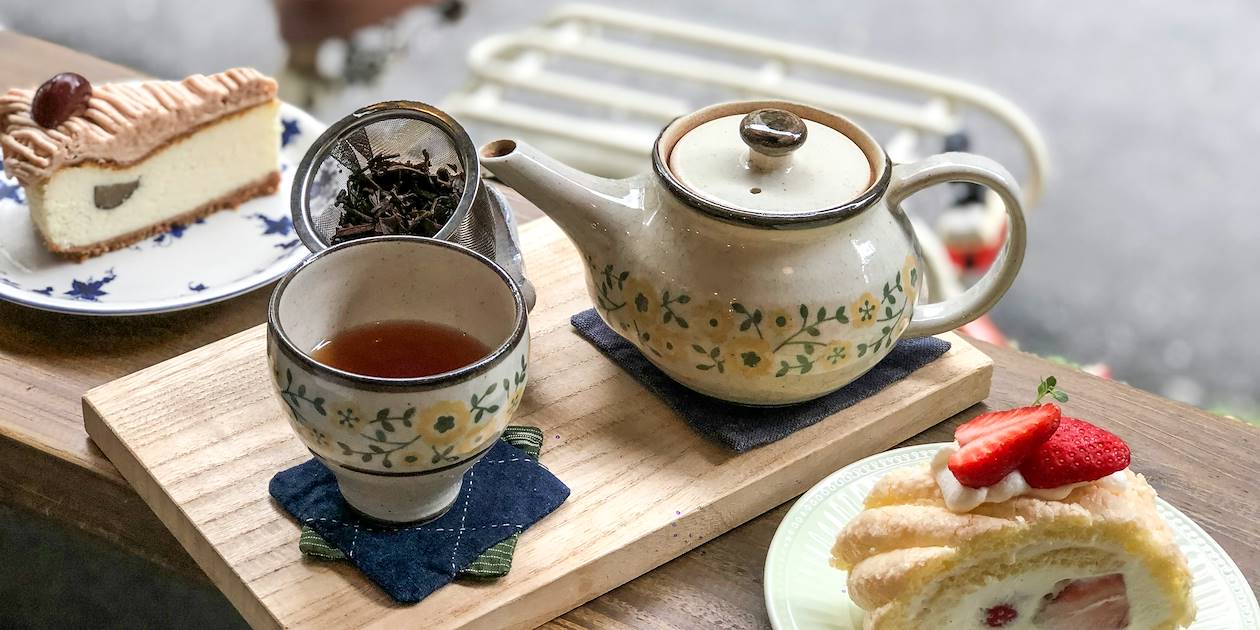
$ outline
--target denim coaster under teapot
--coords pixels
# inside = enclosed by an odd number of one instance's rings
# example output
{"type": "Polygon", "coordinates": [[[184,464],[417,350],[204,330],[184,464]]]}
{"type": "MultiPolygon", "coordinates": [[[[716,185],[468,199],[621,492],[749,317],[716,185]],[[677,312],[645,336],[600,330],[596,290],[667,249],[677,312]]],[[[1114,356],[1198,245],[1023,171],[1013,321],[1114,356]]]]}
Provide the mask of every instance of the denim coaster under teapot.
{"type": "Polygon", "coordinates": [[[637,348],[610,329],[592,308],[573,316],[570,321],[579,334],[660,398],[697,432],[731,450],[741,452],[779,440],[875,394],[939,358],[951,347],[948,342],[932,337],[900,340],[889,354],[868,372],[835,392],[813,400],[782,407],[750,407],[719,400],[696,392],[674,381],[649,362],[637,348]]]}
{"type": "Polygon", "coordinates": [[[537,461],[501,439],[466,474],[460,495],[453,507],[439,518],[418,526],[393,527],[365,518],[353,510],[341,496],[334,475],[315,459],[276,474],[270,485],[270,494],[301,524],[309,526],[397,602],[416,603],[453,579],[495,545],[533,525],[565,501],[571,490],[537,461]]]}

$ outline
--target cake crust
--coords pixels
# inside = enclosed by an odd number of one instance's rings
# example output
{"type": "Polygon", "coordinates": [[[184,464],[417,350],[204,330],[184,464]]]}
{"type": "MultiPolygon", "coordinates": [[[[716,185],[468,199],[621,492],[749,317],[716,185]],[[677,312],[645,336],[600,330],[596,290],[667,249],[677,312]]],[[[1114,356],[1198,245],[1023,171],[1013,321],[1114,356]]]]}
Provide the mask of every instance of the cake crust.
{"type": "Polygon", "coordinates": [[[232,209],[253,198],[273,194],[278,190],[281,177],[278,170],[259,180],[246,185],[189,211],[163,221],[109,240],[82,247],[60,248],[45,238],[42,239],[48,249],[59,256],[77,262],[112,251],[118,250],[157,235],[168,232],[177,225],[187,224],[210,215],[220,210],[232,209]]]}

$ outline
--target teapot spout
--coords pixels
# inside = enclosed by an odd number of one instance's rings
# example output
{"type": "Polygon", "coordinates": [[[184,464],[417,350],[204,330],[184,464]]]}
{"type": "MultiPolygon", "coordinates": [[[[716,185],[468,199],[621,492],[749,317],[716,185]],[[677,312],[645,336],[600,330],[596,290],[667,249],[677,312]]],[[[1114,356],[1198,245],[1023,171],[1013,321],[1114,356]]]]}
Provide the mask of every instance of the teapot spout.
{"type": "Polygon", "coordinates": [[[626,238],[635,225],[641,225],[642,202],[641,185],[635,177],[618,180],[594,176],[564,164],[523,142],[503,138],[484,144],[479,153],[482,166],[539,208],[542,212],[555,221],[584,254],[600,253],[613,245],[613,240],[626,238]]]}

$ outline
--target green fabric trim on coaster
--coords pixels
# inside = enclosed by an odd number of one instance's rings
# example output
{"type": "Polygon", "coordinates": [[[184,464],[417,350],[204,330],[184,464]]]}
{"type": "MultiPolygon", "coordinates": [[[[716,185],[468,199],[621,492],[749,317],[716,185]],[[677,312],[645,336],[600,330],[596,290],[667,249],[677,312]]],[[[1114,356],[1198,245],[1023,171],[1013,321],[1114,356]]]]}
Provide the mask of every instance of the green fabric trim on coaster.
{"type": "MultiPolygon", "coordinates": [[[[511,568],[512,561],[519,534],[513,534],[485,551],[468,566],[461,570],[457,577],[475,580],[493,580],[508,574],[511,568]]],[[[500,439],[521,450],[534,460],[539,457],[544,437],[541,429],[529,426],[507,426],[500,439]]],[[[301,530],[299,549],[306,556],[325,560],[340,561],[345,559],[344,553],[327,543],[319,534],[309,527],[304,525],[301,530]]]]}
{"type": "Polygon", "coordinates": [[[515,548],[520,534],[513,534],[484,552],[468,566],[461,570],[457,577],[474,580],[495,580],[508,574],[511,568],[515,548]]]}
{"type": "Polygon", "coordinates": [[[328,544],[321,536],[308,526],[303,524],[299,542],[299,549],[303,554],[327,560],[344,560],[345,556],[344,553],[328,544]]]}

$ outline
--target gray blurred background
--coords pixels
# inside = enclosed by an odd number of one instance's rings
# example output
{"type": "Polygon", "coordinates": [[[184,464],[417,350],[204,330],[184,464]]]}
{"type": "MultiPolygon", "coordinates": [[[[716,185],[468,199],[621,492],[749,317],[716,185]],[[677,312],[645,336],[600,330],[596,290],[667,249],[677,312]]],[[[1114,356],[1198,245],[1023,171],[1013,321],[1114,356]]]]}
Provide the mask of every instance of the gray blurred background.
{"type": "MultiPolygon", "coordinates": [[[[726,0],[683,2],[641,0],[608,4],[776,37],[976,82],[1008,97],[1034,117],[1049,142],[1054,173],[1031,221],[1029,257],[1017,283],[993,314],[998,325],[1025,350],[1082,363],[1106,362],[1121,381],[1203,407],[1255,418],[1259,413],[1260,346],[1248,332],[1260,309],[1260,287],[1253,275],[1260,264],[1260,167],[1254,149],[1260,140],[1260,4],[1247,0],[1221,0],[1209,3],[985,1],[943,3],[879,0],[779,3],[773,12],[762,2],[726,0]]],[[[17,514],[0,511],[0,598],[22,605],[0,607],[0,626],[121,627],[233,625],[241,622],[217,593],[144,572],[143,567],[17,514]]],[[[248,64],[275,73],[286,61],[272,4],[261,0],[219,0],[215,2],[0,0],[0,24],[166,78],[248,64]]],[[[433,10],[418,10],[407,17],[414,30],[404,57],[389,65],[375,85],[354,87],[320,102],[313,113],[328,121],[370,102],[396,97],[436,102],[466,81],[464,54],[471,43],[491,33],[525,27],[558,3],[552,1],[468,0],[464,16],[454,23],[442,23],[433,10]]],[[[1009,149],[979,136],[974,150],[1002,159],[1009,149]]]]}

